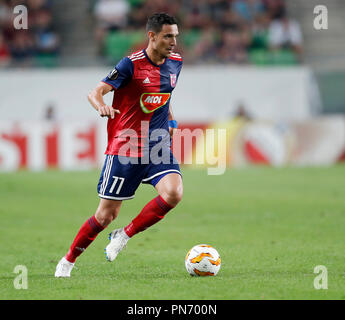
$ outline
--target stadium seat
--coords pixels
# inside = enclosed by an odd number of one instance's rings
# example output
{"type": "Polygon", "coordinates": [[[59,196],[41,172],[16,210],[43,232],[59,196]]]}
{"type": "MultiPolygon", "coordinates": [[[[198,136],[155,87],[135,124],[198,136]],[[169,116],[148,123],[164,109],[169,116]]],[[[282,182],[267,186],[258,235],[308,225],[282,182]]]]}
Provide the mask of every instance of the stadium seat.
{"type": "Polygon", "coordinates": [[[196,42],[200,39],[201,35],[201,34],[200,30],[190,29],[192,30],[185,31],[182,35],[182,41],[183,45],[187,48],[189,48],[193,47],[196,42]]]}
{"type": "Polygon", "coordinates": [[[267,50],[268,48],[268,33],[266,32],[262,32],[260,33],[258,32],[253,34],[251,46],[250,45],[251,49],[263,49],[267,50]]]}
{"type": "Polygon", "coordinates": [[[278,65],[293,65],[297,64],[297,60],[295,55],[291,50],[283,49],[271,53],[271,64],[278,65]]]}
{"type": "Polygon", "coordinates": [[[270,55],[268,51],[263,49],[252,49],[254,50],[250,50],[248,55],[250,63],[257,65],[269,65],[270,63],[270,55]]]}
{"type": "Polygon", "coordinates": [[[132,47],[137,43],[141,41],[142,37],[141,32],[125,31],[113,31],[108,34],[105,41],[105,54],[108,59],[112,61],[117,61],[127,54],[132,47]]]}
{"type": "Polygon", "coordinates": [[[135,8],[140,6],[141,5],[146,1],[144,0],[127,0],[131,7],[131,8],[135,8]]]}
{"type": "Polygon", "coordinates": [[[294,53],[290,50],[280,50],[272,52],[267,50],[261,49],[257,49],[253,50],[249,50],[249,59],[250,63],[257,65],[296,65],[298,62],[294,53]]]}
{"type": "Polygon", "coordinates": [[[51,53],[39,53],[35,55],[34,60],[34,64],[36,67],[53,68],[58,66],[58,59],[57,54],[51,53]]]}

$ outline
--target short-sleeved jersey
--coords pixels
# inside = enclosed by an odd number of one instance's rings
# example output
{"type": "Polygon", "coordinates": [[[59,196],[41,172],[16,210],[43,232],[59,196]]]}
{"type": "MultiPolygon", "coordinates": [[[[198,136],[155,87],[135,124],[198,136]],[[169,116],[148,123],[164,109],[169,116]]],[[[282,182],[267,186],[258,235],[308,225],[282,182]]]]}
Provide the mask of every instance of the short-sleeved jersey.
{"type": "Polygon", "coordinates": [[[169,106],[172,92],[176,85],[182,66],[182,59],[180,55],[176,53],[172,53],[169,58],[165,59],[164,63],[157,65],[150,60],[145,50],[141,50],[123,58],[116,66],[102,81],[112,86],[114,90],[114,94],[112,106],[116,109],[120,110],[120,114],[116,114],[114,119],[109,118],[107,127],[108,133],[108,145],[105,154],[138,157],[142,157],[145,148],[150,148],[161,139],[157,141],[150,139],[151,133],[156,129],[164,129],[168,135],[169,106]]]}

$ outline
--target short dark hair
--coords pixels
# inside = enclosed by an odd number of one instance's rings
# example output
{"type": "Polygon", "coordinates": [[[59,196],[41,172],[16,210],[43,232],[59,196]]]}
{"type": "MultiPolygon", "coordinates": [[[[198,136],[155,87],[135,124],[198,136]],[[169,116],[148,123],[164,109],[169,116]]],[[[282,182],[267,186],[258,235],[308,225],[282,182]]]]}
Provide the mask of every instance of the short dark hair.
{"type": "Polygon", "coordinates": [[[172,16],[169,15],[165,13],[156,13],[151,16],[148,19],[146,26],[146,31],[152,31],[156,33],[158,33],[161,31],[164,24],[172,25],[177,24],[177,20],[172,16]]]}

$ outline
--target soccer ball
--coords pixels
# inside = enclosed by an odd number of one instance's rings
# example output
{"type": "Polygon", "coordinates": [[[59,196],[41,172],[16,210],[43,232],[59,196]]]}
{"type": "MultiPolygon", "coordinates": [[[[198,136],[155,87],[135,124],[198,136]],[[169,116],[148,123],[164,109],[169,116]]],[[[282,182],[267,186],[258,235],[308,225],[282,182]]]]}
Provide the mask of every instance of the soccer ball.
{"type": "Polygon", "coordinates": [[[219,254],[216,249],[209,245],[205,244],[201,244],[195,246],[190,250],[188,252],[185,259],[185,265],[187,270],[190,275],[195,276],[215,276],[219,272],[221,265],[221,259],[219,254]]]}

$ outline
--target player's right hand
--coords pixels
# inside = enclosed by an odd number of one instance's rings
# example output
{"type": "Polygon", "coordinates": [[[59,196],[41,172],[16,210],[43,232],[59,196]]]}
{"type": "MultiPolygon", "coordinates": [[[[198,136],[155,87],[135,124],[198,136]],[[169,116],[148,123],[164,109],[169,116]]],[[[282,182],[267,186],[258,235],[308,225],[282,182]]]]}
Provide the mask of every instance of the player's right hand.
{"type": "Polygon", "coordinates": [[[103,117],[111,117],[109,118],[114,119],[115,117],[115,113],[120,114],[120,111],[118,109],[114,109],[112,106],[104,105],[102,106],[100,106],[98,110],[100,116],[103,117]]]}

